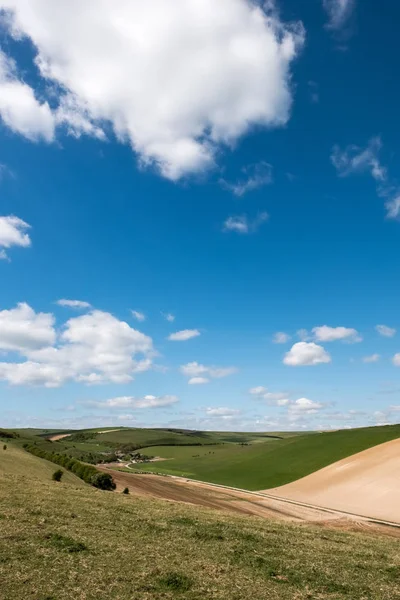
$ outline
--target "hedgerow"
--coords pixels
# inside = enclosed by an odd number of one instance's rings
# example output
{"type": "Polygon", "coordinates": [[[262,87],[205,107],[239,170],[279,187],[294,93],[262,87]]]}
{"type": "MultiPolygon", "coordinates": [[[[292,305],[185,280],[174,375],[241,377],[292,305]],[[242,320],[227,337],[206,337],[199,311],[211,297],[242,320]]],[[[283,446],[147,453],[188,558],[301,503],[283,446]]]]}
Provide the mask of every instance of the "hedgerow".
{"type": "Polygon", "coordinates": [[[38,457],[52,462],[63,467],[76,475],[84,481],[102,490],[114,490],[116,486],[115,482],[110,474],[101,472],[91,465],[85,464],[64,454],[59,454],[52,452],[48,452],[33,445],[24,444],[24,449],[30,453],[38,457]]]}

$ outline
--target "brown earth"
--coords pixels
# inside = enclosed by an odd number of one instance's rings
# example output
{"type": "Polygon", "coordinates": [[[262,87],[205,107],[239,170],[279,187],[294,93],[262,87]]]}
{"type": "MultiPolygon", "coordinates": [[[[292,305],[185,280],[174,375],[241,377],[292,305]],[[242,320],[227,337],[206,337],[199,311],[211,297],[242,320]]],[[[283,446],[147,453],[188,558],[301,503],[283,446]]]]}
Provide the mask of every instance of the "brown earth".
{"type": "Polygon", "coordinates": [[[222,488],[210,484],[172,477],[116,471],[105,465],[97,465],[97,468],[106,472],[111,471],[119,492],[128,486],[131,496],[137,496],[157,498],[168,501],[189,503],[209,508],[237,513],[244,515],[299,522],[304,522],[347,530],[354,530],[365,529],[382,533],[388,532],[392,535],[400,535],[400,530],[391,530],[387,528],[360,518],[348,516],[334,511],[325,511],[316,507],[309,507],[293,504],[284,500],[264,496],[260,494],[237,490],[222,488]]]}
{"type": "Polygon", "coordinates": [[[319,506],[382,520],[400,523],[400,438],[379,445],[341,460],[310,475],[287,485],[264,491],[270,495],[290,499],[295,501],[308,503],[319,506]]]}

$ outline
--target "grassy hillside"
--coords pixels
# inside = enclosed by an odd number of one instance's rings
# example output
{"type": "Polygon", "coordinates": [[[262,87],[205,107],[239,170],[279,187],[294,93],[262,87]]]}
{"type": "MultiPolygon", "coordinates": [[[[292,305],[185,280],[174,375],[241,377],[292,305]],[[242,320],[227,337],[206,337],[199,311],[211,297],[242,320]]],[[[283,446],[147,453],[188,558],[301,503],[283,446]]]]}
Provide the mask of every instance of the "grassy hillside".
{"type": "MultiPolygon", "coordinates": [[[[12,474],[29,479],[29,483],[33,480],[42,481],[50,481],[53,473],[60,468],[53,463],[46,460],[42,460],[24,451],[14,444],[8,443],[7,450],[3,450],[3,444],[1,444],[0,451],[0,476],[12,474]]],[[[73,474],[63,469],[64,472],[62,480],[65,485],[72,485],[78,487],[85,487],[84,482],[73,474]]]]}
{"type": "Polygon", "coordinates": [[[171,460],[137,466],[142,470],[185,476],[200,480],[254,490],[268,489],[289,483],[348,456],[378,444],[400,437],[400,425],[393,425],[332,432],[294,437],[246,446],[231,445],[209,448],[149,448],[148,452],[171,460]]]}
{"type": "Polygon", "coordinates": [[[314,598],[320,600],[399,600],[400,557],[398,539],[360,532],[354,533],[228,515],[177,503],[143,500],[68,482],[57,484],[49,479],[46,462],[18,450],[0,453],[0,575],[2,600],[102,600],[168,600],[178,598],[185,600],[304,600],[314,598]]]}

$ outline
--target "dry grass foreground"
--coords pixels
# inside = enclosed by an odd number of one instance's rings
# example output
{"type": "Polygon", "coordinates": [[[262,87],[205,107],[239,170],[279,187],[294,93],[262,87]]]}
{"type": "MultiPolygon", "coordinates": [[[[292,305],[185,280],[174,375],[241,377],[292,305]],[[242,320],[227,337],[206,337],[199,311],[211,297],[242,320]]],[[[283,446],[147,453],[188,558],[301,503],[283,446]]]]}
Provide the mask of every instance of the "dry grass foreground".
{"type": "Polygon", "coordinates": [[[0,457],[0,595],[3,600],[159,600],[178,598],[185,600],[318,600],[399,600],[400,552],[398,539],[361,532],[352,533],[219,512],[177,503],[101,491],[73,480],[63,483],[51,482],[50,475],[55,466],[10,447],[0,457]]]}

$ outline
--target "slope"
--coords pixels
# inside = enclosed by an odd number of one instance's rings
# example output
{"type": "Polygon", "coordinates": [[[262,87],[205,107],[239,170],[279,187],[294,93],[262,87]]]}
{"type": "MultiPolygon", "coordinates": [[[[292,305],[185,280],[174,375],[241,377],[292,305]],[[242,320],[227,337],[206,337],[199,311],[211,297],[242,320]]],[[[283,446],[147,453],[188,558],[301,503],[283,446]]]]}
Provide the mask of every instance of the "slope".
{"type": "Polygon", "coordinates": [[[337,462],[293,483],[266,491],[274,495],[320,506],[385,520],[400,523],[400,438],[374,447],[337,462]]]}

